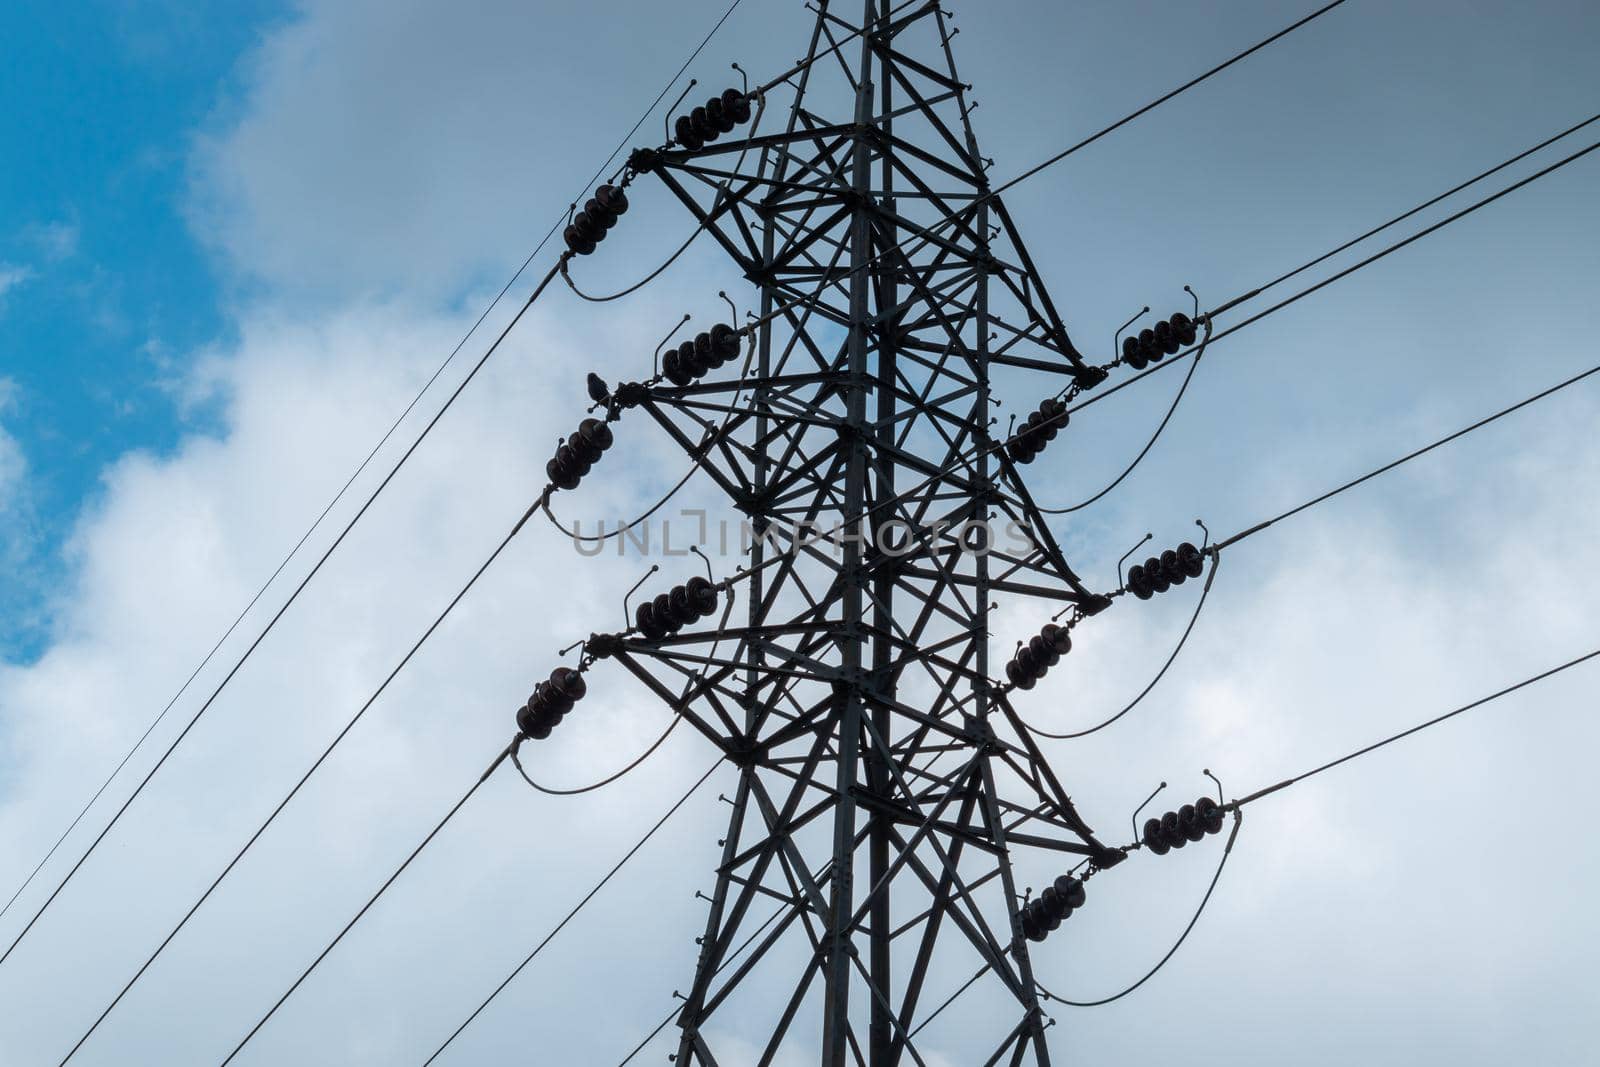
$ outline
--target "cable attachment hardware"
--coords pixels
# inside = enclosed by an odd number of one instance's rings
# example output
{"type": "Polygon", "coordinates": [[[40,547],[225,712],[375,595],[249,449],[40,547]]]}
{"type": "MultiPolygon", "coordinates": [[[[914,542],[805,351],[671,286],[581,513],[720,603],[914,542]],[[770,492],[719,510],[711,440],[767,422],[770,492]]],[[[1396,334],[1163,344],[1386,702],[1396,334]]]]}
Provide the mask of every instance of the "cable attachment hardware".
{"type": "Polygon", "coordinates": [[[1145,543],[1149,541],[1153,538],[1153,533],[1148,532],[1141,540],[1119,559],[1117,568],[1118,582],[1118,589],[1126,588],[1123,576],[1122,566],[1125,561],[1145,543]]]}
{"type": "Polygon", "coordinates": [[[660,569],[659,564],[652,564],[645,574],[625,595],[623,605],[624,609],[625,627],[631,616],[628,606],[631,596],[653,575],[660,569]]]}
{"type": "Polygon", "coordinates": [[[1007,451],[1012,461],[1023,464],[1030,463],[1059,432],[1068,425],[1069,417],[1065,402],[1052,397],[1043,401],[1035,411],[1031,413],[1007,443],[1007,451]]]}
{"type": "Polygon", "coordinates": [[[1175,549],[1164,550],[1159,557],[1151,556],[1142,564],[1136,564],[1129,569],[1125,588],[1140,600],[1147,600],[1157,593],[1165,593],[1171,586],[1180,585],[1189,578],[1199,577],[1204,571],[1204,553],[1190,542],[1185,541],[1175,549]]]}
{"type": "Polygon", "coordinates": [[[1130,818],[1134,838],[1139,839],[1138,824],[1138,814],[1152,802],[1159,793],[1167,787],[1166,781],[1161,781],[1148,797],[1137,807],[1130,818]]]}
{"type": "Polygon", "coordinates": [[[1144,315],[1150,312],[1151,308],[1147,305],[1123,324],[1116,332],[1114,336],[1113,350],[1116,351],[1122,347],[1122,334],[1135,322],[1144,315]]]}
{"type": "Polygon", "coordinates": [[[1165,855],[1170,849],[1182,849],[1187,843],[1200,841],[1204,836],[1218,834],[1223,827],[1225,812],[1223,804],[1204,795],[1192,804],[1185,804],[1176,811],[1169,811],[1159,818],[1149,818],[1144,824],[1141,839],[1143,845],[1156,855],[1165,855]]]}
{"type": "Polygon", "coordinates": [[[720,597],[711,580],[696,575],[687,582],[642,603],[634,613],[634,623],[647,641],[658,641],[677,632],[685,626],[716,613],[720,597]]]}
{"type": "Polygon", "coordinates": [[[1019,922],[1026,939],[1040,943],[1086,902],[1086,893],[1082,879],[1069,874],[1062,874],[1043,890],[1039,897],[1026,903],[1019,913],[1019,922]]]}
{"type": "Polygon", "coordinates": [[[686,312],[679,321],[670,329],[668,333],[656,347],[653,358],[653,375],[658,378],[661,376],[661,355],[662,351],[681,327],[690,320],[691,316],[686,312]]]}
{"type": "MultiPolygon", "coordinates": [[[[1148,364],[1161,361],[1165,356],[1176,354],[1183,348],[1194,344],[1198,336],[1196,319],[1182,312],[1175,312],[1170,317],[1121,340],[1121,361],[1137,370],[1143,370],[1148,364]]],[[[1186,285],[1185,290],[1194,293],[1186,285]]]]}
{"type": "Polygon", "coordinates": [[[710,97],[705,104],[676,119],[673,130],[676,142],[689,151],[697,151],[750,120],[752,111],[749,94],[730,87],[717,96],[710,97]]]}
{"type": "Polygon", "coordinates": [[[587,692],[587,685],[578,669],[559,667],[551,672],[548,680],[538,683],[527,702],[516,714],[516,723],[522,735],[535,740],[545,739],[587,692]]]}
{"type": "Polygon", "coordinates": [[[563,238],[570,252],[579,255],[592,255],[599,242],[603,241],[607,233],[627,210],[629,205],[626,195],[621,186],[607,183],[600,186],[563,232],[563,238]]]}

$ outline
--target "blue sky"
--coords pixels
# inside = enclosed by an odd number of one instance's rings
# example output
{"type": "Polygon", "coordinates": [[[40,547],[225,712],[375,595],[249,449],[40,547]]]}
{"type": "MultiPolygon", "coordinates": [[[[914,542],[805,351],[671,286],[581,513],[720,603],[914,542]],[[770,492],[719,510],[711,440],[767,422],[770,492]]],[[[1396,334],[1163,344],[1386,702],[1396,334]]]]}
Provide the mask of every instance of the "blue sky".
{"type": "MultiPolygon", "coordinates": [[[[0,11],[0,148],[0,562],[0,872],[30,870],[727,3],[618,3],[603,47],[583,0],[303,0],[293,5],[13,4],[0,11]]],[[[1600,852],[1571,836],[1600,737],[1591,668],[1254,807],[1217,897],[1182,952],[1141,994],[1096,1012],[1056,1012],[1059,1055],[1124,1063],[1586,1063],[1600,1001],[1600,852]],[[1183,1026],[1150,1027],[1151,1015],[1204,1004],[1183,1026]]],[[[1115,729],[1048,750],[1093,822],[1119,826],[1157,780],[1197,795],[1209,766],[1238,794],[1600,645],[1600,572],[1581,561],[1600,534],[1600,404],[1592,381],[1232,549],[1193,638],[1150,700],[1115,729]]],[[[1135,308],[1221,302],[1600,109],[1600,12],[1582,0],[1526,5],[1356,0],[1005,196],[1080,347],[1100,354],[1135,308]]],[[[552,442],[579,415],[585,372],[635,378],[671,322],[723,314],[718,288],[747,302],[741,282],[705,241],[634,298],[597,308],[556,287],[535,308],[1,972],[0,1028],[0,1062],[53,1064],[527,506],[552,442]]],[[[1081,573],[1108,584],[1118,556],[1149,529],[1161,541],[1239,529],[1600,360],[1598,154],[1216,345],[1155,450],[1118,490],[1056,531],[1081,573]]],[[[617,615],[640,561],[581,557],[549,527],[533,522],[74,1062],[214,1063],[505,743],[513,708],[560,648],[617,615]]],[[[704,768],[710,753],[683,730],[637,773],[584,799],[534,798],[517,780],[492,780],[253,1046],[254,1063],[417,1063],[704,768]]],[[[954,2],[961,74],[977,86],[976,133],[1004,179],[1311,9],[1310,2],[954,2]]],[[[618,1059],[688,981],[730,778],[716,780],[640,858],[597,924],[575,926],[465,1034],[455,1062],[618,1059]]],[[[1209,877],[1211,855],[1193,850],[1098,879],[1094,907],[1039,965],[1058,993],[1096,995],[1134,978],[1171,943],[1209,877]]],[[[1045,726],[1090,722],[1143,685],[1192,610],[1191,588],[1098,618],[1028,709],[1045,726]]],[[[1030,471],[1041,504],[1080,500],[1122,470],[1171,399],[1166,373],[1085,412],[1030,471]]],[[[552,783],[581,784],[660,733],[663,710],[619,671],[596,671],[586,713],[539,752],[552,783]]],[[[746,0],[692,71],[706,88],[792,63],[811,19],[798,1],[746,0]]],[[[642,420],[622,425],[614,468],[563,503],[567,519],[629,516],[680,477],[684,459],[642,420]]],[[[640,181],[624,228],[580,268],[594,289],[622,288],[683,241],[689,221],[662,188],[640,181]]],[[[102,804],[3,921],[9,935],[110,812],[102,804]]],[[[222,674],[214,663],[152,738],[167,743],[222,674]]],[[[935,1035],[932,1067],[966,1067],[960,1027],[935,1035]]],[[[288,590],[279,584],[223,652],[225,666],[288,590]]],[[[708,486],[692,481],[682,503],[726,510],[708,486]]],[[[398,434],[402,448],[440,399],[435,392],[398,434]]],[[[1553,161],[1560,148],[1507,172],[1491,189],[1553,161]]],[[[1008,387],[1002,418],[1038,401],[1008,387]]],[[[1034,622],[1019,611],[997,615],[997,633],[1034,622]]]]}
{"type": "Polygon", "coordinates": [[[182,378],[196,351],[228,335],[224,285],[185,220],[189,139],[226,103],[238,57],[285,11],[277,4],[196,5],[143,0],[135,3],[17,3],[0,10],[0,37],[9,42],[0,78],[0,147],[8,163],[0,172],[0,258],[7,280],[0,300],[0,371],[15,384],[5,422],[29,459],[33,581],[7,586],[0,610],[0,656],[27,659],[39,653],[47,636],[40,599],[63,574],[61,548],[78,512],[92,503],[103,468],[129,450],[167,451],[185,431],[207,428],[207,410],[182,405],[182,378]]]}

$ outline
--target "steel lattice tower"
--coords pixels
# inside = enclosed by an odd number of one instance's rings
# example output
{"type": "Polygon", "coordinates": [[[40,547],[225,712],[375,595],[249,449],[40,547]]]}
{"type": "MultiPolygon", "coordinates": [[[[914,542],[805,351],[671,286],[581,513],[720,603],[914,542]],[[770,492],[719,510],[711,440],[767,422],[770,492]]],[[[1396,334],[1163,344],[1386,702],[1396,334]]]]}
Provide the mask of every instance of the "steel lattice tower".
{"type": "Polygon", "coordinates": [[[1124,854],[1097,841],[992,679],[989,612],[995,595],[1030,598],[1038,626],[1065,608],[1075,620],[1108,604],[1075,576],[1031,500],[991,412],[991,374],[1006,373],[1022,407],[1103,379],[1077,352],[1003,202],[990,194],[944,12],[933,2],[893,12],[887,0],[867,0],[860,24],[820,6],[806,57],[770,97],[794,90],[782,131],[634,153],[631,172],[654,175],[683,203],[760,293],[748,373],[632,387],[632,397],[710,476],[757,531],[736,588],[744,621],[652,640],[617,634],[602,654],[615,657],[741,768],[695,975],[681,1012],[678,1065],[728,1064],[717,1046],[728,1013],[770,1024],[765,1065],[796,1026],[820,1025],[823,1065],[919,1063],[910,1029],[947,991],[924,988],[936,951],[1005,988],[1016,1012],[978,1024],[995,1028],[993,1063],[1049,1063],[1009,851],[1023,845],[1108,867],[1124,854]],[[1029,531],[1029,549],[985,545],[973,519],[1029,531]],[[811,109],[826,77],[854,114],[827,118],[811,109]]]}

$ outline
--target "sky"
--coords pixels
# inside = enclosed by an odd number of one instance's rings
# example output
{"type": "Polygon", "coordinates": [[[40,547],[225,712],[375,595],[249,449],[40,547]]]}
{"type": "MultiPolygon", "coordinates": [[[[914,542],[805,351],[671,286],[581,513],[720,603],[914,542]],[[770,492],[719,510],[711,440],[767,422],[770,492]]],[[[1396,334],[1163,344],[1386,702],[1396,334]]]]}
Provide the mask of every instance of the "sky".
{"type": "MultiPolygon", "coordinates": [[[[726,6],[615,4],[607,32],[580,3],[306,1],[213,6],[141,2],[6,6],[0,189],[0,895],[8,897],[407,404],[726,6]]],[[[1056,1059],[1152,1063],[1587,1063],[1592,1057],[1600,855],[1578,828],[1600,724],[1590,665],[1252,806],[1214,899],[1180,953],[1137,994],[1102,1009],[1051,1008],[1056,1059]]],[[[1151,698],[1114,729],[1046,749],[1091,823],[1115,828],[1160,780],[1181,800],[1206,790],[1205,766],[1239,795],[1600,646],[1600,572],[1585,562],[1600,532],[1600,398],[1593,383],[1574,388],[1229,550],[1194,636],[1151,698]]],[[[1600,110],[1600,13],[1583,4],[1350,3],[1005,195],[1079,347],[1109,353],[1115,329],[1140,307],[1181,308],[1187,283],[1212,307],[1600,110]]],[[[555,287],[522,322],[0,972],[0,1062],[54,1064],[522,513],[541,485],[550,444],[584,408],[583,376],[638,377],[667,325],[747,297],[708,243],[629,300],[595,306],[555,287]]],[[[1081,573],[1111,586],[1117,558],[1148,530],[1162,541],[1240,529],[1595,363],[1599,161],[1591,156],[1217,344],[1151,456],[1111,495],[1055,530],[1081,573]]],[[[506,743],[515,708],[568,642],[610,623],[645,563],[578,556],[554,529],[532,523],[72,1062],[215,1064],[506,743]]],[[[583,798],[545,797],[498,773],[236,1062],[418,1064],[711,761],[707,747],[683,730],[634,775],[583,798]]],[[[646,1034],[688,984],[733,776],[724,767],[440,1061],[612,1064],[646,1034]]],[[[1285,4],[1004,3],[952,5],[977,136],[1003,179],[1088,134],[1297,17],[1285,4]]],[[[1041,981],[1074,1000],[1105,995],[1144,973],[1184,927],[1214,869],[1216,841],[1159,859],[1143,854],[1091,885],[1091,906],[1036,956],[1041,981]]],[[[7,943],[448,394],[432,390],[185,695],[0,926],[7,943]]],[[[1193,611],[1191,586],[1082,629],[1072,664],[1030,694],[1032,719],[1052,729],[1091,723],[1144,686],[1193,611]]],[[[1041,503],[1077,500],[1114,478],[1147,437],[1178,383],[1166,373],[1087,411],[1029,473],[1041,503]]],[[[585,710],[537,752],[543,778],[562,786],[599,778],[660,733],[665,712],[620,672],[596,671],[585,710]]],[[[691,69],[704,89],[780,71],[802,52],[811,14],[799,3],[745,0],[691,69]]],[[[573,518],[628,516],[677,481],[684,461],[641,421],[618,436],[627,461],[565,504],[573,518]]],[[[640,183],[626,230],[581,266],[596,288],[622,288],[682,240],[690,222],[663,190],[640,183]]],[[[930,1065],[974,1062],[956,1008],[930,1035],[930,1065]]],[[[1494,189],[1560,157],[1556,148],[1488,183],[1494,189]]],[[[977,1018],[1001,1006],[978,995],[957,1005],[977,1018]]],[[[683,506],[719,504],[695,481],[683,506]]],[[[633,143],[661,140],[658,112],[633,143]]],[[[1024,882],[1052,873],[1019,856],[1024,882]]]]}

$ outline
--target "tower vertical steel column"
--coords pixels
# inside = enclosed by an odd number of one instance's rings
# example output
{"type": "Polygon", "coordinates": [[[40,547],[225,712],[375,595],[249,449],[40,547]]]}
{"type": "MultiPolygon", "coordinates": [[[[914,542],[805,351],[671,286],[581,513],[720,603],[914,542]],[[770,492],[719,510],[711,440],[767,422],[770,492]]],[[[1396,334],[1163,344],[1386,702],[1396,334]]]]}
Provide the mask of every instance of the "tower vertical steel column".
{"type": "Polygon", "coordinates": [[[1006,370],[1026,407],[1057,391],[1090,386],[1104,377],[1078,354],[1002,203],[991,194],[940,5],[864,0],[859,23],[820,3],[806,56],[790,72],[752,91],[761,115],[778,114],[778,98],[793,93],[783,125],[635,153],[633,172],[656,176],[759,292],[746,372],[636,383],[628,393],[748,519],[756,537],[722,587],[747,598],[742,624],[608,636],[604,649],[741,769],[693,979],[679,1016],[678,1067],[772,1062],[782,1049],[804,1049],[826,1067],[892,1067],[923,1059],[924,1029],[959,980],[993,985],[1016,1010],[961,1021],[962,1039],[984,1043],[983,1063],[1050,1062],[1021,925],[1011,851],[1019,846],[1107,866],[1121,855],[1097,841],[1030,737],[1015,727],[1006,684],[991,680],[989,607],[997,595],[1039,604],[1038,626],[1059,609],[1089,615],[1107,604],[1072,572],[991,424],[995,368],[1006,370]],[[1026,534],[1018,545],[994,543],[1008,524],[1026,534]]]}

